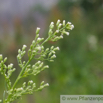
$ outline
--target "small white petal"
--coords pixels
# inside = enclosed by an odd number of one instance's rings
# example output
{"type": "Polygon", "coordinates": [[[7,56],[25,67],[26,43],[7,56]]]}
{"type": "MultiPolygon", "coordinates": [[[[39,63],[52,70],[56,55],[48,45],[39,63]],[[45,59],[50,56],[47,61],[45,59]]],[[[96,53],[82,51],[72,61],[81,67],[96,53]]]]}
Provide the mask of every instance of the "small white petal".
{"type": "Polygon", "coordinates": [[[68,24],[71,24],[71,22],[68,22],[68,24]]]}
{"type": "Polygon", "coordinates": [[[56,30],[56,33],[59,33],[59,30],[56,30]]]}
{"type": "Polygon", "coordinates": [[[59,49],[61,48],[57,47],[58,50],[61,50],[59,49]]]}
{"type": "Polygon", "coordinates": [[[46,86],[49,86],[49,83],[47,83],[46,86]]]}
{"type": "Polygon", "coordinates": [[[69,32],[66,32],[66,35],[69,35],[69,32]]]}
{"type": "Polygon", "coordinates": [[[51,22],[51,25],[54,25],[54,22],[51,22]]]}
{"type": "Polygon", "coordinates": [[[71,31],[74,27],[74,25],[71,25],[71,31]]]}
{"type": "Polygon", "coordinates": [[[60,37],[61,38],[63,38],[62,34],[60,37]]]}

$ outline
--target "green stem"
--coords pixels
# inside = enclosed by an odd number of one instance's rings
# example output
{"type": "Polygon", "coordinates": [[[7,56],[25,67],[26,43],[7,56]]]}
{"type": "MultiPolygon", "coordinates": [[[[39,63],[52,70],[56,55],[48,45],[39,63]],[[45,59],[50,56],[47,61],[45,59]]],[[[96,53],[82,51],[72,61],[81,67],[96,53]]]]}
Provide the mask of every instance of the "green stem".
{"type": "Polygon", "coordinates": [[[50,35],[41,45],[41,46],[45,44],[43,43],[45,43],[50,39],[50,35]]]}
{"type": "MultiPolygon", "coordinates": [[[[16,85],[20,79],[26,68],[32,59],[32,56],[31,59],[28,60],[28,61],[24,67],[21,71],[16,80],[14,83],[14,84],[11,89],[14,89],[16,85]]],[[[7,100],[9,100],[11,96],[9,95],[7,100]]]]}
{"type": "Polygon", "coordinates": [[[31,60],[29,60],[24,67],[18,76],[12,88],[13,89],[14,89],[17,83],[21,77],[29,63],[30,63],[31,60]]]}

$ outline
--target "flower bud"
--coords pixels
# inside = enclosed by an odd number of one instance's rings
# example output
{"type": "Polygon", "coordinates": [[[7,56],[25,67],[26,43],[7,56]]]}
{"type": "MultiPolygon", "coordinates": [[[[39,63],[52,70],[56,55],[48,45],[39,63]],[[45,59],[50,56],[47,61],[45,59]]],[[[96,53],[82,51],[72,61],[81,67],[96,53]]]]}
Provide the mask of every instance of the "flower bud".
{"type": "Polygon", "coordinates": [[[56,33],[59,33],[59,30],[56,30],[56,33]]]}
{"type": "Polygon", "coordinates": [[[60,50],[60,49],[61,48],[57,47],[53,49],[55,50],[53,51],[60,50]]]}
{"type": "Polygon", "coordinates": [[[58,25],[58,29],[60,29],[62,25],[61,23],[58,25]]]}
{"type": "Polygon", "coordinates": [[[61,35],[60,38],[63,38],[63,35],[61,35]]]}
{"type": "Polygon", "coordinates": [[[0,62],[3,58],[2,54],[1,53],[0,56],[0,62]]]}
{"type": "Polygon", "coordinates": [[[37,84],[33,83],[33,89],[37,86],[35,85],[37,84]]]}
{"type": "Polygon", "coordinates": [[[49,48],[48,48],[44,51],[47,52],[49,51],[49,48]]]}
{"type": "Polygon", "coordinates": [[[11,69],[13,66],[12,62],[9,66],[8,64],[8,69],[11,69]]]}
{"type": "Polygon", "coordinates": [[[27,87],[26,86],[26,82],[23,83],[23,88],[27,87]]]}
{"type": "Polygon", "coordinates": [[[38,34],[40,30],[39,26],[38,28],[37,26],[36,33],[37,34],[38,34]]]}
{"type": "Polygon", "coordinates": [[[42,70],[47,69],[45,68],[49,68],[49,66],[47,65],[43,67],[42,70]]]}
{"type": "Polygon", "coordinates": [[[22,50],[25,50],[27,46],[25,45],[24,44],[22,50]]]}
{"type": "Polygon", "coordinates": [[[66,32],[66,35],[69,35],[69,32],[66,32]]]}
{"type": "Polygon", "coordinates": [[[70,22],[66,23],[70,25],[72,23],[70,22]]]}
{"type": "Polygon", "coordinates": [[[43,85],[44,83],[44,81],[42,81],[40,85],[43,85]]]}
{"type": "Polygon", "coordinates": [[[71,25],[70,27],[71,31],[74,27],[74,25],[71,25]]]}
{"type": "Polygon", "coordinates": [[[36,46],[36,50],[39,50],[37,51],[41,50],[41,48],[39,45],[37,48],[36,46]]]}
{"type": "Polygon", "coordinates": [[[54,60],[50,60],[50,62],[54,62],[54,60]]]}
{"type": "Polygon", "coordinates": [[[50,29],[53,29],[54,27],[54,22],[51,22],[50,27],[50,29]]]}
{"type": "Polygon", "coordinates": [[[69,32],[63,31],[63,34],[69,35],[69,32]]]}
{"type": "Polygon", "coordinates": [[[52,57],[51,55],[51,59],[57,58],[56,57],[55,53],[52,57]]]}
{"type": "Polygon", "coordinates": [[[5,57],[4,60],[5,63],[7,61],[7,57],[5,57]]]}
{"type": "Polygon", "coordinates": [[[35,40],[34,41],[33,39],[32,44],[35,44],[35,40]]]}
{"type": "Polygon", "coordinates": [[[19,48],[18,53],[21,53],[21,50],[19,48]]]}
{"type": "Polygon", "coordinates": [[[43,38],[37,38],[37,42],[40,42],[45,39],[43,38]]]}
{"type": "Polygon", "coordinates": [[[55,46],[51,46],[51,51],[54,47],[55,46]]]}
{"type": "Polygon", "coordinates": [[[33,82],[31,79],[28,83],[28,85],[31,85],[33,82]]]}
{"type": "Polygon", "coordinates": [[[41,49],[44,50],[44,46],[42,46],[41,49]]]}
{"type": "Polygon", "coordinates": [[[45,86],[49,86],[49,83],[46,83],[45,86]]]}
{"type": "Polygon", "coordinates": [[[56,24],[58,28],[59,23],[60,25],[60,20],[58,20],[56,24]]]}
{"type": "Polygon", "coordinates": [[[48,33],[50,35],[53,33],[52,29],[50,29],[48,33]]]}
{"type": "Polygon", "coordinates": [[[65,26],[65,20],[63,20],[63,26],[65,26]]]}

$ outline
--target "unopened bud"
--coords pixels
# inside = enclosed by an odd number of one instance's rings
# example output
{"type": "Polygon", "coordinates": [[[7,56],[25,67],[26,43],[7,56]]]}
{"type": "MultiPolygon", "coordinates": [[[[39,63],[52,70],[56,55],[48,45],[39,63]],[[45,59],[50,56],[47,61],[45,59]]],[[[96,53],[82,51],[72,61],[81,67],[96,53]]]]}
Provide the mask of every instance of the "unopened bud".
{"type": "Polygon", "coordinates": [[[2,54],[1,53],[0,56],[0,62],[3,58],[2,54]]]}
{"type": "Polygon", "coordinates": [[[56,24],[58,28],[59,23],[60,25],[60,20],[58,20],[56,24]]]}
{"type": "Polygon", "coordinates": [[[37,34],[38,34],[40,30],[39,26],[38,28],[37,26],[36,33],[37,34]]]}
{"type": "Polygon", "coordinates": [[[63,20],[63,26],[65,26],[65,20],[63,20]]]}
{"type": "Polygon", "coordinates": [[[22,50],[25,50],[27,46],[25,45],[24,44],[22,50]]]}

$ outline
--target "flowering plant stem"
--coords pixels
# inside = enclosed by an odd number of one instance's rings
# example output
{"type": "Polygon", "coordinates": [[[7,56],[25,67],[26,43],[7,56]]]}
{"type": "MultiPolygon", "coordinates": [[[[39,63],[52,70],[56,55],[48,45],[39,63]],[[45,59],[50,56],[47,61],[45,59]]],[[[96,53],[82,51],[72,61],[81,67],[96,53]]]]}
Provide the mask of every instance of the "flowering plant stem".
{"type": "Polygon", "coordinates": [[[46,64],[45,67],[43,61],[46,60],[53,62],[54,60],[52,59],[56,58],[55,52],[60,49],[58,48],[60,47],[56,47],[52,46],[49,48],[45,48],[44,45],[46,42],[51,41],[59,41],[57,40],[62,39],[64,34],[69,35],[69,31],[73,29],[74,27],[75,26],[70,23],[72,22],[67,22],[66,24],[64,19],[62,24],[59,19],[56,24],[57,29],[55,30],[57,31],[53,32],[54,25],[54,21],[53,23],[52,21],[49,27],[48,35],[47,39],[44,40],[44,38],[40,38],[39,35],[40,28],[37,28],[36,31],[36,36],[34,40],[33,39],[31,46],[30,44],[30,49],[28,50],[28,54],[29,60],[28,58],[27,62],[22,60],[22,59],[26,52],[26,50],[25,50],[27,46],[25,45],[23,45],[22,49],[19,49],[18,52],[17,59],[19,67],[22,69],[19,74],[13,85],[10,84],[12,84],[10,78],[12,75],[12,74],[16,69],[14,68],[12,63],[7,66],[5,63],[7,61],[7,57],[3,59],[3,57],[1,53],[0,56],[0,71],[1,75],[3,75],[5,79],[6,83],[6,89],[4,90],[3,99],[0,100],[0,102],[5,103],[11,103],[17,99],[18,99],[24,95],[29,94],[33,94],[33,92],[41,90],[45,87],[50,85],[47,82],[45,85],[44,81],[41,82],[40,87],[37,88],[35,83],[31,80],[28,81],[28,83],[24,82],[21,87],[17,88],[16,87],[17,84],[21,78],[28,77],[29,75],[33,75],[35,76],[47,68],[49,68],[48,64],[47,66],[46,64]],[[30,63],[33,59],[40,60],[33,64],[33,65],[30,63]],[[35,57],[36,55],[37,57],[37,58],[35,57]]]}

